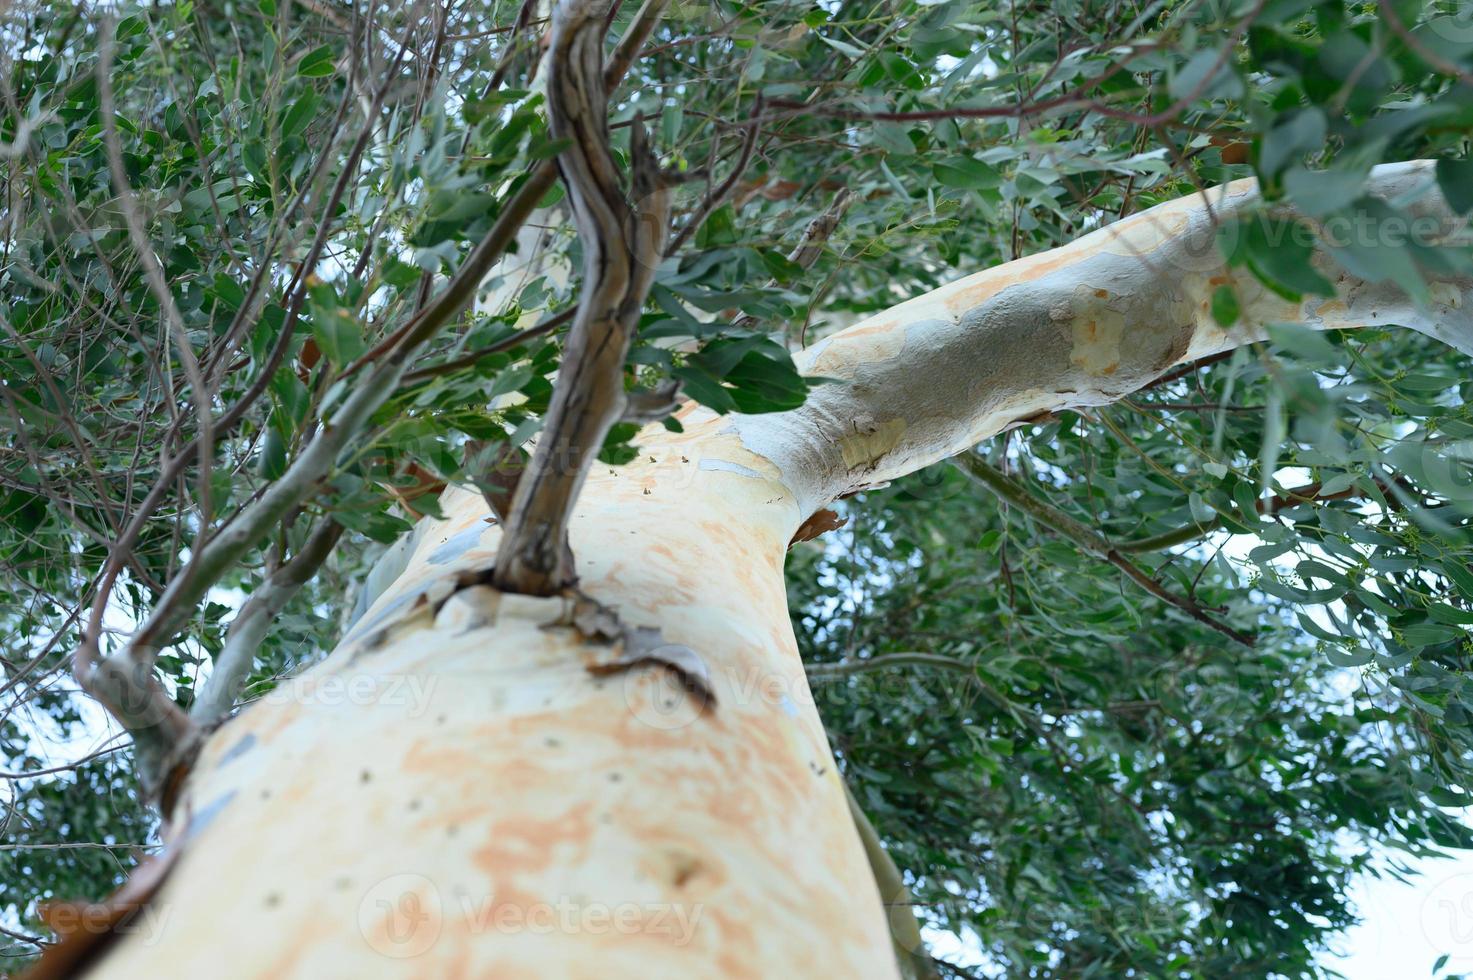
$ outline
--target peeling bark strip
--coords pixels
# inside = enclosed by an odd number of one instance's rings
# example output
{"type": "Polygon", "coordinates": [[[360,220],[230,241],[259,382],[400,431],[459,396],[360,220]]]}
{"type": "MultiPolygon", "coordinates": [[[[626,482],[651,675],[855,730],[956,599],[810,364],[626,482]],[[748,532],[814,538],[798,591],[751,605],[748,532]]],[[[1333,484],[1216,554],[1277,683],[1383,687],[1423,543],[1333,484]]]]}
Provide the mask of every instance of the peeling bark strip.
{"type": "Polygon", "coordinates": [[[715,707],[716,700],[708,667],[699,654],[689,646],[666,642],[659,627],[631,626],[622,621],[614,609],[582,594],[577,594],[566,623],[560,622],[548,625],[571,625],[586,639],[610,645],[611,656],[598,656],[586,665],[588,672],[596,677],[616,674],[641,666],[652,666],[669,670],[696,700],[699,709],[703,712],[715,707]]]}
{"type": "Polygon", "coordinates": [[[544,427],[530,466],[517,483],[496,564],[495,584],[500,590],[547,596],[573,584],[576,578],[567,527],[573,505],[608,431],[625,414],[624,362],[661,253],[670,221],[665,179],[648,145],[641,120],[631,128],[632,206],[625,196],[620,172],[610,148],[602,50],[608,3],[589,0],[562,0],[554,12],[548,85],[549,124],[554,137],[572,141],[558,156],[558,167],[568,192],[584,253],[584,282],[544,427]]]}
{"type": "Polygon", "coordinates": [[[825,533],[842,528],[849,519],[841,517],[833,510],[827,508],[823,508],[815,512],[800,525],[790,541],[789,548],[799,543],[815,539],[825,533]]]}

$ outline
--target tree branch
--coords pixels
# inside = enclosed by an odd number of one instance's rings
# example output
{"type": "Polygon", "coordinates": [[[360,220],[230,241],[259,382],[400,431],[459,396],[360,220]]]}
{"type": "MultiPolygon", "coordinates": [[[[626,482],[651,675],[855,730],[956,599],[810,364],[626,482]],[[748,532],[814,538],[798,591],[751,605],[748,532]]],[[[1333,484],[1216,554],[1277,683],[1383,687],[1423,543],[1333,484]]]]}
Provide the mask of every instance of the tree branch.
{"type": "MultiPolygon", "coordinates": [[[[809,269],[823,253],[824,246],[853,201],[853,196],[849,190],[841,189],[835,196],[827,209],[810,221],[797,245],[789,252],[787,258],[804,270],[809,269]]],[[[757,324],[756,317],[748,313],[742,313],[733,320],[731,326],[733,330],[754,328],[757,324]]],[[[772,285],[777,280],[768,280],[768,286],[772,285]]]]}
{"type": "Polygon", "coordinates": [[[584,250],[584,281],[543,430],[529,466],[518,481],[498,551],[493,585],[505,591],[547,596],[575,583],[576,576],[566,530],[577,495],[608,431],[625,413],[624,362],[662,251],[670,216],[664,176],[648,147],[642,123],[637,118],[630,137],[634,207],[625,199],[620,172],[608,141],[606,75],[602,65],[602,36],[607,4],[590,0],[562,0],[554,12],[548,83],[549,124],[555,138],[571,141],[557,158],[584,250]]]}
{"type": "Polygon", "coordinates": [[[198,432],[197,502],[200,514],[200,541],[206,535],[211,519],[210,478],[214,447],[211,410],[212,392],[207,386],[181,314],[139,213],[136,198],[128,181],[117,131],[111,72],[115,28],[110,19],[99,32],[99,55],[97,67],[98,109],[112,181],[134,251],[143,269],[147,283],[162,311],[168,332],[178,350],[178,355],[196,405],[198,432]]]}
{"type": "Polygon", "coordinates": [[[882,668],[920,665],[934,667],[976,676],[976,668],[973,664],[940,654],[912,651],[906,651],[831,663],[806,664],[805,670],[809,680],[825,680],[839,678],[882,668]]]}
{"type": "MultiPolygon", "coordinates": [[[[1203,537],[1222,526],[1223,518],[1219,515],[1204,523],[1195,523],[1132,541],[1116,542],[1115,547],[1119,552],[1132,554],[1154,552],[1203,537]]],[[[1260,515],[1273,515],[1284,509],[1306,503],[1315,503],[1354,498],[1363,495],[1359,489],[1352,488],[1329,494],[1321,494],[1321,482],[1314,482],[1256,502],[1256,512],[1260,515]]]]}
{"type": "MultiPolygon", "coordinates": [[[[750,164],[760,133],[760,126],[754,124],[746,128],[737,160],[725,180],[709,192],[664,250],[665,257],[673,256],[730,194],[750,164]]],[[[759,93],[752,112],[752,118],[760,118],[763,101],[759,93]]]]}
{"type": "MultiPolygon", "coordinates": [[[[1453,273],[1438,275],[1431,285],[1429,304],[1420,307],[1392,282],[1363,280],[1340,268],[1321,250],[1315,266],[1337,289],[1332,302],[1316,295],[1288,302],[1241,268],[1229,267],[1216,246],[1219,228],[1231,233],[1239,220],[1260,220],[1268,208],[1276,219],[1307,221],[1285,204],[1263,205],[1253,180],[1243,180],[1137,213],[1062,247],[979,272],[890,309],[821,341],[795,358],[804,373],[832,379],[811,392],[804,405],[789,412],[731,417],[727,424],[750,450],[772,460],[797,500],[794,525],[837,498],[883,483],[961,452],[1018,422],[1053,411],[1110,404],[1186,366],[1266,337],[1269,323],[1297,322],[1319,330],[1402,325],[1473,354],[1473,279],[1453,273]],[[1226,284],[1238,295],[1240,319],[1223,329],[1210,316],[1212,294],[1226,284]]],[[[1436,187],[1431,161],[1376,166],[1367,181],[1368,195],[1398,201],[1403,239],[1410,226],[1425,245],[1467,234],[1436,187]]],[[[1354,234],[1390,237],[1397,232],[1366,211],[1354,234]]]]}
{"type": "Polygon", "coordinates": [[[927,951],[914,908],[914,900],[901,872],[844,779],[840,776],[849,810],[862,844],[883,903],[891,934],[892,944],[903,980],[936,980],[938,975],[927,951]]]}
{"type": "Polygon", "coordinates": [[[1115,566],[1145,590],[1207,626],[1243,645],[1252,648],[1254,643],[1252,638],[1215,618],[1191,598],[1175,594],[1128,558],[1108,540],[1087,526],[1044,502],[975,453],[965,453],[952,460],[962,472],[1009,504],[1016,506],[1040,524],[1068,538],[1087,552],[1115,566]]]}
{"type": "Polygon", "coordinates": [[[299,551],[260,585],[240,608],[228,631],[223,649],[215,659],[214,670],[190,710],[190,716],[199,725],[207,727],[225,718],[233,708],[253,664],[259,647],[282,609],[316,573],[331,554],[344,530],[343,526],[330,518],[324,518],[311,533],[299,551]]]}
{"type": "Polygon", "coordinates": [[[605,84],[608,89],[613,89],[625,76],[645,43],[653,32],[670,0],[645,0],[610,57],[604,71],[605,84]]]}
{"type": "MultiPolygon", "coordinates": [[[[339,453],[358,435],[371,413],[399,387],[412,354],[470,302],[480,284],[557,178],[557,165],[543,160],[515,190],[485,237],[473,248],[444,289],[405,324],[344,371],[344,376],[366,368],[370,371],[284,474],[227,525],[177,573],[143,625],[125,648],[104,658],[100,650],[101,626],[113,584],[132,545],[184,466],[189,452],[206,448],[199,435],[166,463],[166,473],[151,490],[111,550],[72,669],[79,683],[135,735],[144,782],[150,782],[197,739],[200,730],[167,696],[152,673],[157,647],[181,627],[211,586],[293,508],[317,490],[318,481],[329,472],[339,453]]],[[[602,78],[606,87],[619,83],[669,0],[645,0],[602,78]]],[[[271,378],[269,364],[250,392],[217,422],[216,433],[234,425],[271,378]]]]}
{"type": "Polygon", "coordinates": [[[571,307],[547,319],[499,341],[461,355],[443,363],[432,365],[407,373],[402,380],[402,385],[409,385],[454,372],[473,365],[484,358],[516,348],[540,336],[546,335],[572,320],[576,312],[576,307],[571,307]]]}

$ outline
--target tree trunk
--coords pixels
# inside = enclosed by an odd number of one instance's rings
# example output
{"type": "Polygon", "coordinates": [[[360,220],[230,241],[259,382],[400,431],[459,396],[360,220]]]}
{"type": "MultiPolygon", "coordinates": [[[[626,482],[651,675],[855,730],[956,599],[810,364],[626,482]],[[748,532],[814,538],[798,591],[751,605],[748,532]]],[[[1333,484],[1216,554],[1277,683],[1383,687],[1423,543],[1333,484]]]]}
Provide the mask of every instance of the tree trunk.
{"type": "MultiPolygon", "coordinates": [[[[1400,323],[1473,351],[1473,284],[1462,278],[1434,284],[1429,305],[1417,309],[1391,284],[1361,281],[1322,263],[1339,296],[1289,303],[1222,263],[1213,244],[1214,225],[1257,204],[1251,181],[1216,190],[1210,209],[1198,195],[1142,213],[1055,251],[984,271],[837,334],[804,356],[805,369],[829,378],[798,411],[727,419],[688,405],[682,434],[646,429],[636,463],[595,469],[582,492],[570,533],[582,593],[618,614],[572,599],[499,594],[483,584],[500,537],[479,497],[453,492],[445,521],[422,529],[407,567],[327,660],[227,724],[209,740],[171,815],[178,860],[134,939],[114,945],[98,971],[109,977],[198,976],[647,977],[896,976],[883,907],[805,680],[784,600],[783,553],[802,520],[836,497],[916,469],[1047,410],[1104,404],[1148,384],[1178,364],[1260,338],[1267,322],[1302,321],[1321,328],[1400,323]],[[1243,318],[1224,330],[1207,313],[1214,289],[1234,286],[1243,318]]],[[[1418,201],[1412,209],[1447,230],[1453,219],[1423,163],[1376,168],[1369,191],[1418,201]]]]}
{"type": "Polygon", "coordinates": [[[619,670],[617,646],[585,640],[568,621],[569,601],[505,595],[468,583],[447,598],[458,572],[482,572],[495,554],[499,535],[478,495],[451,493],[446,522],[425,527],[406,572],[374,604],[330,657],[223,727],[208,743],[173,814],[183,853],[133,941],[116,945],[98,971],[107,977],[174,975],[355,977],[770,976],[823,967],[845,977],[891,977],[896,973],[886,917],[808,688],[787,614],[781,566],[800,515],[771,466],[709,420],[678,436],[645,439],[638,462],[591,475],[572,527],[582,586],[632,626],[659,627],[664,645],[619,670]]]}

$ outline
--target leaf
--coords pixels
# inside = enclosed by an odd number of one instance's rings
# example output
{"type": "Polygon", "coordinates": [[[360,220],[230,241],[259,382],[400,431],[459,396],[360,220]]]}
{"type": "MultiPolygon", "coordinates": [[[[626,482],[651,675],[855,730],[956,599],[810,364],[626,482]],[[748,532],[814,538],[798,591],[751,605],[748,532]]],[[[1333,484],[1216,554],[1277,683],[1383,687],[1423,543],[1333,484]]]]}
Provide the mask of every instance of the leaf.
{"type": "Polygon", "coordinates": [[[945,186],[966,189],[978,189],[998,187],[1003,179],[995,168],[981,161],[967,157],[954,157],[933,165],[932,172],[936,180],[945,186]]]}
{"type": "Polygon", "coordinates": [[[335,71],[333,50],[330,45],[324,44],[305,54],[297,64],[297,74],[307,77],[323,77],[332,75],[335,71]]]}
{"type": "Polygon", "coordinates": [[[820,34],[818,36],[821,41],[829,46],[851,58],[857,59],[863,57],[866,51],[848,42],[833,38],[820,34]]]}
{"type": "Polygon", "coordinates": [[[275,425],[267,427],[257,458],[257,472],[263,479],[274,480],[283,475],[286,469],[286,450],[285,441],[275,425]]]}
{"type": "Polygon", "coordinates": [[[1233,69],[1231,54],[1224,58],[1222,48],[1199,50],[1177,71],[1168,84],[1168,94],[1174,101],[1190,97],[1210,99],[1221,97],[1238,97],[1243,91],[1242,80],[1233,69]]]}
{"type": "Polygon", "coordinates": [[[282,138],[286,139],[300,132],[315,113],[320,102],[320,97],[314,89],[309,88],[296,100],[281,117],[280,128],[282,138]]]}
{"type": "Polygon", "coordinates": [[[735,211],[731,204],[724,204],[711,211],[697,231],[695,238],[697,246],[703,249],[708,249],[731,244],[738,240],[735,219],[735,211]]]}
{"type": "Polygon", "coordinates": [[[875,142],[888,153],[899,156],[916,156],[916,149],[909,135],[909,129],[901,123],[884,120],[876,120],[870,130],[871,135],[875,142]]]}
{"type": "Polygon", "coordinates": [[[1284,186],[1289,198],[1305,213],[1315,217],[1321,217],[1345,207],[1357,198],[1365,184],[1366,172],[1359,170],[1341,170],[1311,171],[1296,165],[1284,175],[1284,186]]]}
{"type": "Polygon", "coordinates": [[[1314,364],[1336,364],[1340,359],[1340,353],[1323,333],[1301,324],[1269,324],[1266,329],[1269,337],[1276,347],[1292,354],[1298,359],[1314,364]]]}
{"type": "Polygon", "coordinates": [[[1272,179],[1297,156],[1320,149],[1324,146],[1327,126],[1323,113],[1315,108],[1302,110],[1286,121],[1278,123],[1263,136],[1259,156],[1258,171],[1265,179],[1272,179]]]}
{"type": "Polygon", "coordinates": [[[1224,328],[1230,327],[1237,322],[1240,316],[1240,306],[1235,292],[1229,284],[1218,287],[1213,293],[1211,305],[1211,313],[1214,320],[1218,325],[1224,328]]]}
{"type": "Polygon", "coordinates": [[[141,16],[128,16],[118,21],[115,30],[115,41],[120,42],[137,35],[144,33],[148,26],[141,16]]]}
{"type": "Polygon", "coordinates": [[[1329,251],[1343,267],[1358,277],[1372,283],[1390,280],[1400,287],[1421,306],[1430,300],[1430,290],[1411,252],[1412,232],[1419,226],[1408,217],[1378,198],[1362,196],[1344,216],[1345,220],[1337,224],[1333,218],[1326,222],[1324,239],[1329,251]]]}
{"type": "Polygon", "coordinates": [[[600,462],[614,466],[627,464],[637,457],[638,449],[628,443],[639,432],[639,426],[632,423],[619,422],[610,428],[597,457],[600,462]]]}
{"type": "Polygon", "coordinates": [[[1291,301],[1299,301],[1307,292],[1333,298],[1335,287],[1313,267],[1314,239],[1312,231],[1303,224],[1263,214],[1239,220],[1236,225],[1224,227],[1222,239],[1231,243],[1228,257],[1230,265],[1247,265],[1257,278],[1276,293],[1291,301]]]}
{"type": "Polygon", "coordinates": [[[1325,650],[1327,660],[1334,666],[1342,668],[1355,668],[1365,666],[1372,661],[1373,655],[1370,650],[1362,648],[1346,651],[1339,648],[1331,647],[1325,650]]]}
{"type": "Polygon", "coordinates": [[[310,304],[312,311],[310,322],[312,335],[321,351],[335,367],[342,367],[366,351],[367,347],[357,317],[342,307],[335,289],[328,283],[318,283],[309,289],[310,304]]]}
{"type": "MultiPolygon", "coordinates": [[[[1268,390],[1263,418],[1263,430],[1259,454],[1260,472],[1260,486],[1262,490],[1270,490],[1287,431],[1281,384],[1271,384],[1268,390]]],[[[1253,519],[1256,509],[1244,508],[1243,512],[1245,519],[1253,519]]]]}
{"type": "Polygon", "coordinates": [[[1459,214],[1465,214],[1473,209],[1473,160],[1459,160],[1439,159],[1435,165],[1436,179],[1443,194],[1450,206],[1459,214]]]}
{"type": "Polygon", "coordinates": [[[1466,599],[1473,601],[1473,572],[1463,560],[1455,557],[1448,557],[1443,559],[1441,566],[1443,571],[1456,585],[1458,589],[1466,599]]]}
{"type": "Polygon", "coordinates": [[[683,386],[682,390],[697,402],[721,414],[726,414],[737,409],[736,403],[729,391],[708,373],[692,367],[678,367],[672,370],[672,375],[681,380],[683,386]]]}

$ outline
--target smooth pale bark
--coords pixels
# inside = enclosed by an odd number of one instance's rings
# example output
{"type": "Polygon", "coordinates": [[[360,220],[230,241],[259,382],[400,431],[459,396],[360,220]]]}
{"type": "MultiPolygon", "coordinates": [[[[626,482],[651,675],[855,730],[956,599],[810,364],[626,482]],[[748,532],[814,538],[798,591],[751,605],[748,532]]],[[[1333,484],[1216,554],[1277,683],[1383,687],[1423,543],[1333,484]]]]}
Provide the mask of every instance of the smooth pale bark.
{"type": "MultiPolygon", "coordinates": [[[[500,536],[477,495],[450,493],[447,521],[422,526],[405,569],[325,661],[225,726],[209,740],[172,816],[181,855],[144,930],[115,947],[95,974],[108,977],[194,976],[431,977],[896,977],[885,913],[808,688],[787,614],[781,564],[799,522],[836,496],[908,472],[1048,409],[1105,403],[1142,386],[1177,364],[1258,338],[1263,322],[1301,320],[1322,327],[1401,323],[1469,348],[1468,282],[1438,285],[1432,311],[1413,311],[1395,288],[1339,278],[1340,297],[1290,305],[1222,266],[1197,236],[1211,221],[1197,196],[1144,213],[1064,248],[975,275],[837,334],[803,356],[806,369],[841,381],[818,388],[804,408],[777,416],[722,418],[688,405],[683,435],[647,430],[637,462],[591,474],[571,525],[582,589],[635,626],[658,627],[668,648],[619,672],[599,673],[617,654],[565,624],[567,601],[506,595],[472,584],[445,600],[458,573],[485,572],[500,536]],[[1236,285],[1246,314],[1243,327],[1223,332],[1207,316],[1208,296],[1223,281],[1236,285]],[[661,659],[691,669],[700,660],[715,704],[705,705],[661,659]]],[[[1399,195],[1431,179],[1426,166],[1379,168],[1375,190],[1399,195]]],[[[1219,217],[1251,203],[1251,185],[1232,184],[1216,202],[1219,217]]],[[[1435,192],[1417,206],[1441,214],[1435,192]]]]}

